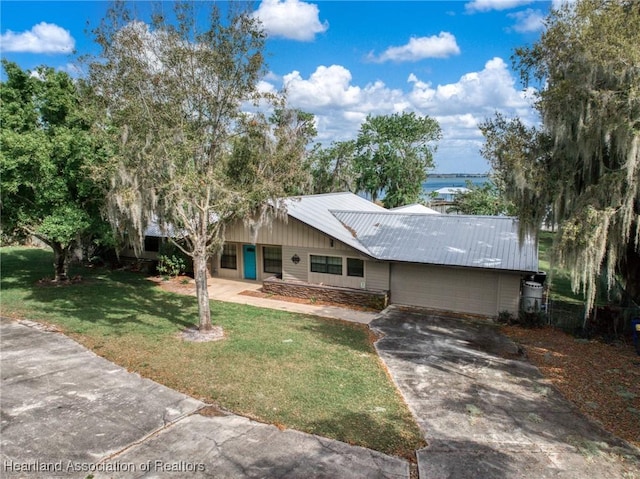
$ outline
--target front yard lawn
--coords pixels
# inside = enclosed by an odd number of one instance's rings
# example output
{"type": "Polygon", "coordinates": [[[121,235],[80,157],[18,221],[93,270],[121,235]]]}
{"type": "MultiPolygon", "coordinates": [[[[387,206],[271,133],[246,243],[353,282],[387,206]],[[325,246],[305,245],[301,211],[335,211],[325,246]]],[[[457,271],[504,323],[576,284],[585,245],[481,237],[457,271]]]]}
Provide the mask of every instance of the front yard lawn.
{"type": "Polygon", "coordinates": [[[51,324],[98,354],[132,371],[187,394],[257,420],[324,436],[412,459],[416,450],[425,444],[409,410],[389,378],[371,343],[370,332],[366,326],[229,303],[212,302],[213,321],[224,328],[226,339],[211,343],[189,343],[178,338],[178,332],[198,322],[196,298],[166,292],[138,274],[102,269],[79,269],[71,274],[82,274],[82,280],[68,285],[56,285],[38,280],[51,276],[53,254],[36,248],[1,248],[2,316],[31,319],[51,324]]]}

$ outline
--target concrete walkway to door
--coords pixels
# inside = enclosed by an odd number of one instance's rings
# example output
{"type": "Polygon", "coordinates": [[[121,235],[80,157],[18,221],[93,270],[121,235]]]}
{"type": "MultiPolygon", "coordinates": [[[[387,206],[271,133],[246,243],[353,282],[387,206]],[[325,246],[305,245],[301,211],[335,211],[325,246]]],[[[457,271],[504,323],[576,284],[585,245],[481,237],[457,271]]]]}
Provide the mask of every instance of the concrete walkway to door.
{"type": "Polygon", "coordinates": [[[297,303],[267,298],[263,298],[239,294],[245,291],[258,291],[262,286],[262,282],[233,280],[214,277],[208,279],[208,290],[210,299],[249,305],[323,317],[337,319],[364,324],[368,324],[379,314],[374,312],[368,312],[333,306],[297,303]]]}
{"type": "Polygon", "coordinates": [[[459,479],[555,478],[568,479],[601,478],[640,479],[640,452],[584,417],[549,384],[537,369],[521,356],[516,345],[498,332],[496,325],[487,321],[438,316],[425,311],[389,307],[369,326],[385,336],[376,343],[377,349],[422,429],[428,447],[417,452],[420,479],[454,478],[459,479]]]}

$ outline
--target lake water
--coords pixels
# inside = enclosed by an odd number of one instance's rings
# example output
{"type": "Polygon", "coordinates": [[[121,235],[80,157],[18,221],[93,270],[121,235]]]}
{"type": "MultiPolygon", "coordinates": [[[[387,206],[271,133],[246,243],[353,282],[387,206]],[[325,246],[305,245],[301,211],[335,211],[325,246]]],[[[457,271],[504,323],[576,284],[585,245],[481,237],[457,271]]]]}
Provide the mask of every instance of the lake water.
{"type": "Polygon", "coordinates": [[[428,177],[426,182],[423,183],[423,188],[426,194],[439,189],[447,187],[466,187],[466,182],[470,180],[473,185],[482,185],[490,180],[488,176],[476,177],[448,177],[444,178],[438,177],[428,177]]]}

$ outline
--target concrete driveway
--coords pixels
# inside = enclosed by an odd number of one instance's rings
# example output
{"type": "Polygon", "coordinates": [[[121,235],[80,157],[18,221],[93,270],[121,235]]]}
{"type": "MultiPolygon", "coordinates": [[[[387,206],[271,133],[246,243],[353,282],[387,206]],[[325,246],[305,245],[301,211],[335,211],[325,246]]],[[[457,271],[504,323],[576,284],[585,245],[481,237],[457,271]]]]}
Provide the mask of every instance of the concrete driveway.
{"type": "Polygon", "coordinates": [[[38,324],[0,319],[1,356],[0,411],[0,478],[44,478],[61,477],[84,478],[92,475],[96,478],[316,478],[409,478],[409,466],[406,461],[363,448],[291,430],[282,431],[275,427],[216,410],[197,400],[131,373],[92,353],[74,341],[58,333],[44,330],[38,324]]]}
{"type": "Polygon", "coordinates": [[[522,357],[516,345],[499,333],[494,325],[486,321],[441,317],[421,311],[390,307],[371,323],[369,327],[385,335],[375,344],[378,351],[418,421],[429,446],[417,452],[420,479],[465,478],[499,479],[504,478],[640,478],[639,452],[608,433],[578,413],[542,376],[539,371],[522,357]]]}

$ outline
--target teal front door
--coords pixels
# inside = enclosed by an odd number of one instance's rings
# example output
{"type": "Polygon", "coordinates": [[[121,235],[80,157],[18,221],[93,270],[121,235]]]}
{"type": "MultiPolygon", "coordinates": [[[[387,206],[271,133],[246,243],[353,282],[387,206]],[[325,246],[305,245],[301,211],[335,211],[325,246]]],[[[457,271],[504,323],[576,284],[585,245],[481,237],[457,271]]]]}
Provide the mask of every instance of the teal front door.
{"type": "Polygon", "coordinates": [[[255,245],[243,245],[243,252],[244,274],[244,278],[254,280],[256,279],[256,249],[255,245]]]}

